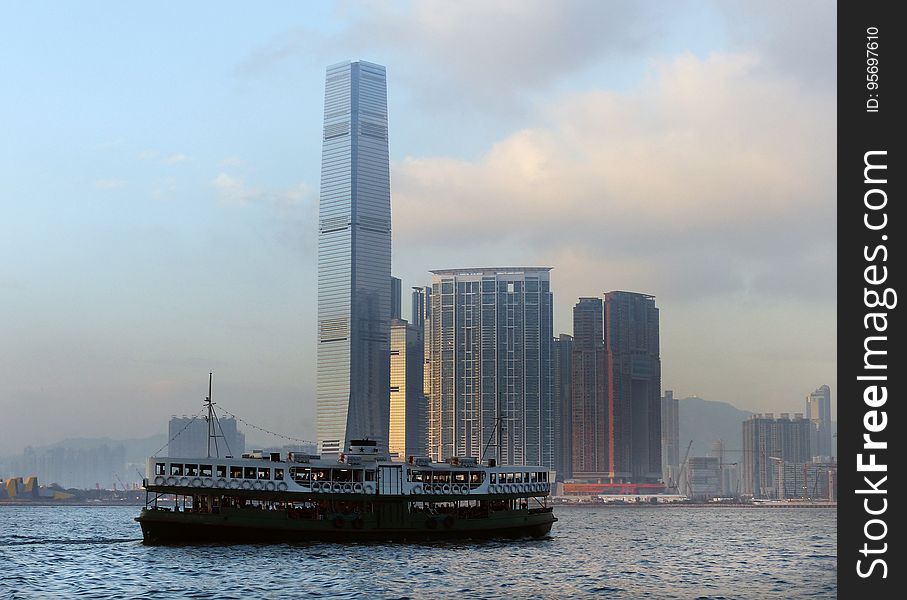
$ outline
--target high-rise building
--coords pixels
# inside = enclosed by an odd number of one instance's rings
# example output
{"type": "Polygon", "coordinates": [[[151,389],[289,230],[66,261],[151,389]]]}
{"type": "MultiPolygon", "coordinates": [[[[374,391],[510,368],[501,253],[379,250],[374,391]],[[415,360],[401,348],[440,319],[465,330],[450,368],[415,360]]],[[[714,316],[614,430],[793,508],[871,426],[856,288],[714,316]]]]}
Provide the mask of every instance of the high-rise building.
{"type": "Polygon", "coordinates": [[[555,435],[555,458],[556,480],[561,481],[573,478],[572,460],[573,452],[573,432],[572,371],[573,337],[566,334],[561,334],[553,339],[552,352],[552,373],[554,427],[555,435]]]}
{"type": "Polygon", "coordinates": [[[582,479],[609,480],[613,477],[613,466],[611,461],[614,451],[611,433],[612,416],[608,393],[607,354],[605,344],[603,301],[599,298],[580,298],[573,310],[574,332],[572,366],[572,396],[573,406],[572,429],[572,465],[573,477],[582,479]]]}
{"type": "Polygon", "coordinates": [[[503,464],[536,464],[553,467],[555,454],[551,380],[552,302],[549,267],[531,268],[490,268],[438,270],[432,272],[429,455],[439,461],[451,456],[498,457],[503,464]]]}
{"type": "Polygon", "coordinates": [[[777,471],[775,463],[779,461],[794,463],[806,463],[810,461],[810,452],[809,443],[811,422],[798,412],[792,419],[788,413],[782,413],[780,418],[776,419],[771,413],[763,415],[759,414],[753,415],[743,423],[743,457],[742,494],[758,498],[777,498],[779,493],[775,476],[777,471]]]}
{"type": "Polygon", "coordinates": [[[655,483],[662,477],[661,458],[661,378],[659,340],[659,315],[654,296],[622,291],[613,291],[605,294],[604,307],[609,394],[609,411],[612,416],[609,426],[609,441],[613,478],[634,483],[655,483]]]}
{"type": "Polygon", "coordinates": [[[390,297],[391,308],[390,319],[402,319],[402,279],[395,277],[391,277],[391,284],[390,297]]]}
{"type": "Polygon", "coordinates": [[[675,398],[672,390],[665,390],[664,394],[661,399],[661,424],[662,446],[662,469],[664,482],[669,485],[676,485],[679,475],[679,401],[675,398]]]}
{"type": "Polygon", "coordinates": [[[816,457],[833,457],[832,442],[831,415],[831,394],[829,386],[822,385],[806,397],[806,416],[812,423],[812,442],[811,447],[816,457]]]}
{"type": "MultiPolygon", "coordinates": [[[[426,408],[430,399],[431,374],[431,286],[412,287],[412,323],[419,333],[422,350],[423,387],[422,391],[426,408]]],[[[426,432],[428,426],[426,421],[426,432]]],[[[427,412],[425,418],[428,419],[427,412]]],[[[427,453],[428,445],[425,450],[427,453]]]]}
{"type": "Polygon", "coordinates": [[[403,320],[394,320],[391,325],[390,374],[390,411],[389,450],[401,457],[412,455],[424,456],[426,452],[426,426],[427,412],[426,399],[423,394],[423,349],[419,329],[403,320]]]}
{"type": "Polygon", "coordinates": [[[321,189],[319,209],[317,371],[318,440],[322,453],[333,454],[341,452],[349,439],[372,438],[387,446],[389,424],[389,341],[391,261],[391,224],[385,67],[358,60],[328,66],[326,76],[321,189]]]}
{"type": "Polygon", "coordinates": [[[692,500],[701,501],[709,500],[720,495],[721,491],[721,471],[719,457],[690,457],[685,467],[687,472],[684,478],[686,490],[680,490],[692,500]]]}

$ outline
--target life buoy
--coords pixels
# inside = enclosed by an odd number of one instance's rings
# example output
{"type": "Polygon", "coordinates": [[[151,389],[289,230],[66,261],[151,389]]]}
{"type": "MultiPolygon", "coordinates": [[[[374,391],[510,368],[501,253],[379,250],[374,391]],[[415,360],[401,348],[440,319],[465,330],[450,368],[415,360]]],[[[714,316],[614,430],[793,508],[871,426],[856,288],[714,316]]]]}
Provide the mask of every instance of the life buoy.
{"type": "Polygon", "coordinates": [[[243,481],[241,485],[242,489],[247,490],[251,489],[253,484],[249,481],[243,481]]]}
{"type": "Polygon", "coordinates": [[[192,487],[201,487],[202,483],[201,479],[197,477],[195,477],[190,482],[192,487]]]}
{"type": "Polygon", "coordinates": [[[239,482],[235,480],[231,480],[229,483],[228,487],[231,489],[237,489],[241,486],[239,482]]]}
{"type": "Polygon", "coordinates": [[[226,480],[223,478],[219,478],[216,483],[216,487],[219,488],[225,488],[227,484],[226,480]]]}
{"type": "Polygon", "coordinates": [[[365,483],[364,488],[365,493],[370,494],[374,493],[375,489],[374,484],[370,483],[365,483]]]}
{"type": "Polygon", "coordinates": [[[470,485],[466,484],[461,486],[461,492],[464,494],[469,494],[471,490],[471,489],[470,485]]]}
{"type": "Polygon", "coordinates": [[[265,489],[268,491],[274,491],[276,487],[274,482],[270,481],[267,481],[265,485],[265,489]]]}
{"type": "Polygon", "coordinates": [[[422,486],[418,484],[417,484],[413,486],[412,491],[413,494],[421,494],[422,492],[422,486]]]}
{"type": "Polygon", "coordinates": [[[176,485],[177,481],[176,477],[171,476],[167,478],[166,483],[171,486],[176,485]]]}
{"type": "Polygon", "coordinates": [[[253,489],[258,490],[262,490],[264,486],[263,482],[261,481],[255,481],[252,485],[253,489]]]}
{"type": "Polygon", "coordinates": [[[188,477],[182,477],[179,481],[179,485],[185,487],[189,485],[189,481],[188,477]]]}
{"type": "Polygon", "coordinates": [[[280,491],[285,491],[289,488],[288,487],[286,483],[281,481],[277,485],[277,489],[280,491]]]}
{"type": "Polygon", "coordinates": [[[442,492],[446,494],[449,493],[450,493],[451,487],[450,489],[450,484],[444,484],[442,488],[442,492]]]}
{"type": "Polygon", "coordinates": [[[332,487],[332,491],[335,493],[341,493],[343,490],[343,484],[339,483],[334,483],[332,487]]]}
{"type": "Polygon", "coordinates": [[[352,493],[353,489],[353,487],[351,483],[347,483],[343,484],[343,492],[346,493],[352,493]]]}
{"type": "Polygon", "coordinates": [[[202,483],[203,483],[204,487],[213,487],[214,483],[213,479],[209,477],[205,477],[202,483]]]}
{"type": "Polygon", "coordinates": [[[359,493],[363,492],[363,486],[361,482],[357,482],[353,484],[353,488],[354,492],[359,493]]]}
{"type": "Polygon", "coordinates": [[[316,493],[321,491],[321,483],[317,481],[312,483],[311,482],[311,486],[312,492],[316,493]]]}
{"type": "Polygon", "coordinates": [[[163,476],[159,475],[155,477],[154,482],[157,485],[164,485],[166,482],[166,478],[163,476]]]}

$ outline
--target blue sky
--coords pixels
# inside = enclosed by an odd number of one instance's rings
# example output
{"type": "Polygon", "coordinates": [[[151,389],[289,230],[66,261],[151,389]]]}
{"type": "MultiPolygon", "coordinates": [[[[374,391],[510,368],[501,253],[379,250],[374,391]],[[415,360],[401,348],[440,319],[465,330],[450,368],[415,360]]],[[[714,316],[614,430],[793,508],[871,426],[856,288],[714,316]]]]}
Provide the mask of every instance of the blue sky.
{"type": "Polygon", "coordinates": [[[409,286],[425,283],[430,269],[508,263],[553,265],[557,331],[570,332],[574,299],[618,288],[655,293],[662,311],[663,386],[759,411],[799,412],[809,391],[835,381],[834,211],[835,8],[832,2],[634,2],[315,3],[273,2],[263,6],[218,2],[150,7],[117,3],[8,3],[0,20],[0,208],[0,407],[4,432],[0,454],[70,436],[134,437],[163,431],[170,414],[195,413],[204,397],[208,369],[215,372],[215,390],[224,406],[251,421],[305,438],[314,436],[314,263],[324,66],[353,57],[388,66],[395,272],[409,286]]]}

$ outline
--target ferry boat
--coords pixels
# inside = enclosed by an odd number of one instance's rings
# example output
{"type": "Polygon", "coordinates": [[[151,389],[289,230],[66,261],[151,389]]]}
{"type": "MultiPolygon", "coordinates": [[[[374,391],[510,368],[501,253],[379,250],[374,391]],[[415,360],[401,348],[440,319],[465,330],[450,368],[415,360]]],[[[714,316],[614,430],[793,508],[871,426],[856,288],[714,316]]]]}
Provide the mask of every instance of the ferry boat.
{"type": "Polygon", "coordinates": [[[388,455],[380,453],[375,440],[354,440],[340,457],[332,460],[308,454],[250,453],[238,458],[148,458],[145,482],[146,503],[138,518],[146,544],[217,542],[280,542],[543,537],[557,520],[547,502],[553,477],[545,467],[499,465],[492,458],[483,465],[473,457],[452,458],[440,464],[425,457],[410,457],[404,462],[391,461],[388,455]]]}
{"type": "Polygon", "coordinates": [[[209,373],[209,391],[205,401],[208,426],[208,458],[149,457],[144,480],[145,505],[138,517],[145,544],[217,542],[279,542],[440,539],[456,538],[543,537],[557,520],[547,502],[553,475],[545,467],[499,466],[494,458],[483,464],[471,457],[453,457],[440,464],[427,457],[411,457],[405,462],[395,461],[372,440],[352,440],[345,453],[336,458],[290,452],[285,455],[256,451],[239,457],[210,458],[212,442],[217,450],[217,417],[211,395],[212,377],[209,373]]]}

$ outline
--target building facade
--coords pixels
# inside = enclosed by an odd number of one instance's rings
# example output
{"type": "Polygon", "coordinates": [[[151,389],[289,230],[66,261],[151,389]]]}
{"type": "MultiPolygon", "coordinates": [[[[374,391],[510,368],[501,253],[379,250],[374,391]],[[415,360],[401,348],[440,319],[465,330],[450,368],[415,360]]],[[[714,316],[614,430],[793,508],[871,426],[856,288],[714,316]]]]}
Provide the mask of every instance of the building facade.
{"type": "Polygon", "coordinates": [[[573,478],[573,413],[572,390],[572,371],[573,337],[566,334],[561,334],[553,339],[552,347],[553,389],[555,445],[555,458],[556,480],[561,481],[573,478]]]}
{"type": "Polygon", "coordinates": [[[661,381],[659,327],[659,312],[653,295],[613,290],[604,295],[604,310],[609,392],[609,411],[612,416],[609,426],[609,442],[612,479],[638,483],[657,482],[662,478],[661,457],[661,381]]]}
{"type": "Polygon", "coordinates": [[[413,456],[422,456],[426,455],[427,427],[427,412],[426,399],[423,393],[423,349],[420,330],[404,320],[393,320],[391,324],[390,375],[390,404],[389,449],[391,453],[395,453],[400,457],[413,456]]]}
{"type": "Polygon", "coordinates": [[[482,459],[498,457],[502,464],[536,464],[553,467],[555,463],[553,396],[551,377],[552,299],[548,267],[535,268],[493,268],[437,270],[432,272],[430,364],[429,455],[437,461],[454,456],[472,456],[482,459]]]}
{"type": "Polygon", "coordinates": [[[832,441],[831,412],[831,394],[829,386],[822,385],[806,397],[806,417],[811,421],[812,429],[811,433],[812,439],[811,447],[815,456],[825,458],[833,456],[832,441]]]}
{"type": "Polygon", "coordinates": [[[317,368],[318,443],[322,452],[332,455],[341,452],[349,439],[370,438],[387,445],[389,424],[389,340],[391,273],[391,221],[385,67],[357,60],[327,67],[326,79],[322,158],[322,176],[319,206],[317,368]]]}
{"type": "Polygon", "coordinates": [[[662,467],[663,479],[667,485],[676,485],[679,477],[679,404],[672,391],[666,389],[661,399],[661,425],[662,447],[662,467]]]}
{"type": "Polygon", "coordinates": [[[687,473],[685,479],[687,490],[681,490],[686,496],[695,501],[707,501],[721,495],[721,467],[719,457],[690,457],[686,465],[687,473]]]}
{"type": "Polygon", "coordinates": [[[572,369],[572,397],[573,401],[572,436],[573,477],[580,479],[603,481],[613,478],[611,425],[613,417],[610,404],[604,326],[604,306],[601,298],[580,298],[573,311],[574,331],[572,369]]]}
{"type": "Polygon", "coordinates": [[[811,455],[809,445],[811,422],[799,412],[792,417],[786,413],[782,413],[780,418],[775,419],[773,413],[763,415],[759,414],[753,415],[743,423],[743,457],[742,490],[743,495],[759,498],[777,498],[779,494],[776,475],[777,469],[775,462],[808,463],[811,455]]]}

